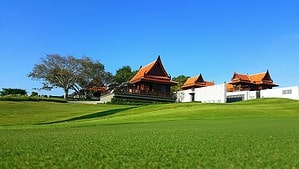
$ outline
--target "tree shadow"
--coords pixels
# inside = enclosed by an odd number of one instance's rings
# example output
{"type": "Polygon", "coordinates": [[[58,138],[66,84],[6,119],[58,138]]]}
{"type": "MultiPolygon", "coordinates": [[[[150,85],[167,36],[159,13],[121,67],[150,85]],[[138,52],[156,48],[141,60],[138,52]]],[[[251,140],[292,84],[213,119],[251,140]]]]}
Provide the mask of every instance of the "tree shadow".
{"type": "Polygon", "coordinates": [[[36,125],[52,124],[66,122],[74,121],[79,120],[90,119],[94,118],[98,118],[107,116],[111,115],[124,111],[135,108],[137,107],[130,107],[128,108],[123,108],[108,110],[100,112],[98,112],[94,113],[81,116],[68,119],[64,120],[49,122],[45,122],[39,123],[36,125]]]}

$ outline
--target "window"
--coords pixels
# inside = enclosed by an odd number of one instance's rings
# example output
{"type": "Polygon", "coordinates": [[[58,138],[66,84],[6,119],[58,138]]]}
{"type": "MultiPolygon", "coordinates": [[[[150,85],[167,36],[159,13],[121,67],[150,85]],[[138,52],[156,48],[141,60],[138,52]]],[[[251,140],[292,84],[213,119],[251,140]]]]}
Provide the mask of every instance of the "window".
{"type": "Polygon", "coordinates": [[[292,89],[285,89],[287,90],[282,90],[282,94],[284,95],[288,94],[292,94],[292,89]]]}
{"type": "Polygon", "coordinates": [[[164,95],[166,92],[166,86],[162,85],[161,87],[161,91],[164,95]]]}

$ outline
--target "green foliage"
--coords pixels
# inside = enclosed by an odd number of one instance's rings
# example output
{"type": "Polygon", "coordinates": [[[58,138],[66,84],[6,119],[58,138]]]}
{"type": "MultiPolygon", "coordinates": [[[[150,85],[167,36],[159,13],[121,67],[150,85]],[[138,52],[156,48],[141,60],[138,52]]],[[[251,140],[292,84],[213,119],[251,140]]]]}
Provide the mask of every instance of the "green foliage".
{"type": "Polygon", "coordinates": [[[144,105],[157,104],[161,104],[166,102],[160,102],[147,100],[133,99],[116,98],[112,98],[111,102],[108,103],[110,104],[125,105],[144,105]]]}
{"type": "Polygon", "coordinates": [[[32,92],[31,95],[31,97],[35,97],[39,95],[38,94],[37,92],[32,92]]]}
{"type": "Polygon", "coordinates": [[[22,89],[10,88],[3,88],[1,92],[0,90],[0,96],[13,95],[27,95],[27,94],[26,90],[22,89]]]}
{"type": "Polygon", "coordinates": [[[104,70],[104,65],[96,61],[92,61],[89,57],[82,57],[80,60],[70,55],[65,57],[57,54],[52,54],[45,57],[41,59],[41,63],[35,65],[32,71],[28,76],[35,80],[43,80],[43,85],[42,89],[47,89],[51,90],[52,88],[57,87],[64,89],[64,98],[67,99],[68,97],[68,92],[71,88],[79,92],[80,88],[85,89],[94,78],[98,78],[101,79],[101,82],[106,84],[111,82],[112,75],[104,70]]]}
{"type": "Polygon", "coordinates": [[[137,72],[138,71],[132,71],[131,67],[129,66],[123,66],[123,67],[117,70],[115,75],[114,78],[115,76],[115,80],[118,84],[122,84],[121,83],[129,81],[137,72]]]}
{"type": "Polygon", "coordinates": [[[189,77],[190,76],[180,75],[176,77],[173,77],[172,80],[179,83],[175,86],[172,86],[171,89],[172,92],[176,92],[180,90],[181,90],[181,88],[185,82],[189,77]]]}
{"type": "Polygon", "coordinates": [[[227,104],[210,104],[194,103],[160,104],[136,107],[116,105],[98,105],[66,104],[39,102],[0,102],[0,168],[51,168],[299,168],[299,106],[298,101],[279,99],[261,99],[259,100],[227,104]],[[55,122],[50,125],[46,122],[55,122]]]}
{"type": "Polygon", "coordinates": [[[63,99],[54,98],[42,97],[37,96],[33,96],[27,97],[29,96],[15,95],[5,95],[7,96],[0,97],[0,101],[40,101],[55,102],[66,103],[67,101],[63,99]]]}

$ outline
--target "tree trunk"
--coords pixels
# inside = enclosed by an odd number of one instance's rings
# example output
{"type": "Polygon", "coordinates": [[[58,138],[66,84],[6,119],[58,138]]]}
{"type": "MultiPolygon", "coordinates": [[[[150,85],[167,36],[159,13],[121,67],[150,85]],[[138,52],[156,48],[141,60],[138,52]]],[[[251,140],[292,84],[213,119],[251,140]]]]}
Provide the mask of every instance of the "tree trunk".
{"type": "Polygon", "coordinates": [[[68,89],[64,89],[64,99],[67,100],[68,100],[68,89]]]}

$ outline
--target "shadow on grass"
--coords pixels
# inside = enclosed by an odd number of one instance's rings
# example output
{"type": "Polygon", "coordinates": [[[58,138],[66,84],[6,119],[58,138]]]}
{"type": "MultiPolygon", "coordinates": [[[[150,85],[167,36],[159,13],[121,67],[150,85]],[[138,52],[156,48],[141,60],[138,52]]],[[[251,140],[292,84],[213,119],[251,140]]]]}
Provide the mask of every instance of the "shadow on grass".
{"type": "Polygon", "coordinates": [[[36,125],[52,124],[66,122],[74,121],[79,120],[89,119],[103,117],[111,115],[124,111],[135,108],[136,107],[131,107],[129,108],[123,108],[108,110],[100,112],[92,113],[94,114],[89,114],[81,116],[68,119],[64,120],[49,122],[39,123],[36,125]]]}

